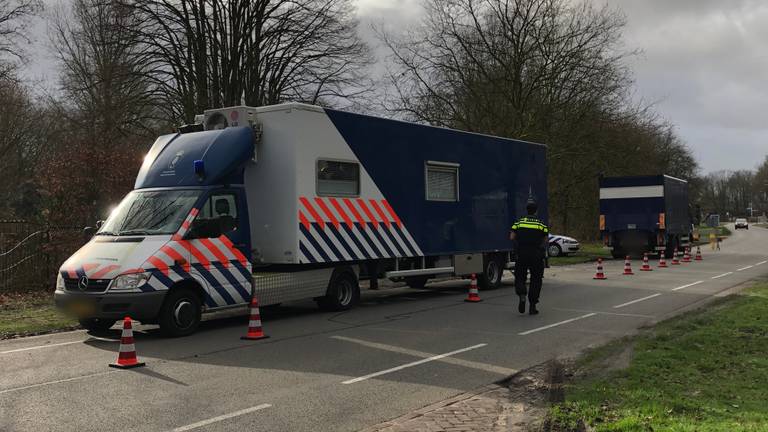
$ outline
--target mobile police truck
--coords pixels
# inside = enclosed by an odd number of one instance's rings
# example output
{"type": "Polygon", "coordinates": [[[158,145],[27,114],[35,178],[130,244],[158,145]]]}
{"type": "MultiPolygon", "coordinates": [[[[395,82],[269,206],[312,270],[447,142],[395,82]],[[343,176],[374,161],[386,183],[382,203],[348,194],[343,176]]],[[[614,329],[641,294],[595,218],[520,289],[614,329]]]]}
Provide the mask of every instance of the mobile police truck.
{"type": "Polygon", "coordinates": [[[380,277],[404,281],[413,287],[422,287],[433,276],[478,274],[481,288],[497,288],[510,261],[509,226],[523,213],[529,196],[538,199],[541,219],[547,220],[545,149],[543,145],[290,103],[259,108],[235,107],[205,111],[198,124],[181,127],[179,133],[160,136],[147,154],[137,176],[135,187],[111,213],[91,239],[60,267],[55,294],[56,305],[77,315],[86,329],[106,329],[126,315],[145,323],[157,323],[166,334],[176,336],[193,333],[203,314],[244,306],[255,296],[262,306],[303,299],[315,299],[323,309],[344,310],[354,305],[360,297],[359,281],[369,279],[374,286],[380,277]]]}

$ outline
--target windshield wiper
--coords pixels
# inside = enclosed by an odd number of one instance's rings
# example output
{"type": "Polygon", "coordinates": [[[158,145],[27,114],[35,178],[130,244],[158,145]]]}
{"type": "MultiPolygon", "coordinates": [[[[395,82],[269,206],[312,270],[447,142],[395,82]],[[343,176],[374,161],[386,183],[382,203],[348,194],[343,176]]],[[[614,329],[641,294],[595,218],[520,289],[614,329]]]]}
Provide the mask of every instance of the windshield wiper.
{"type": "Polygon", "coordinates": [[[100,231],[93,235],[103,235],[116,236],[119,234],[111,231],[100,231]]]}
{"type": "Polygon", "coordinates": [[[135,235],[147,235],[151,234],[148,231],[144,230],[126,230],[124,231],[120,231],[118,235],[122,236],[135,235]]]}

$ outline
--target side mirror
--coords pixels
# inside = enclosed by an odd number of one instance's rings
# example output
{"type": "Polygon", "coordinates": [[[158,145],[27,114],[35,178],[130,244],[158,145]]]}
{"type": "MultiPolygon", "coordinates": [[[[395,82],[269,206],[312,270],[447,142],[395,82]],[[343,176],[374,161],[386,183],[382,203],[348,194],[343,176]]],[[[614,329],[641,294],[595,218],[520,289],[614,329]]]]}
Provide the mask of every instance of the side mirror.
{"type": "Polygon", "coordinates": [[[92,227],[85,227],[83,230],[83,239],[86,241],[90,240],[94,235],[96,231],[96,229],[92,227]]]}

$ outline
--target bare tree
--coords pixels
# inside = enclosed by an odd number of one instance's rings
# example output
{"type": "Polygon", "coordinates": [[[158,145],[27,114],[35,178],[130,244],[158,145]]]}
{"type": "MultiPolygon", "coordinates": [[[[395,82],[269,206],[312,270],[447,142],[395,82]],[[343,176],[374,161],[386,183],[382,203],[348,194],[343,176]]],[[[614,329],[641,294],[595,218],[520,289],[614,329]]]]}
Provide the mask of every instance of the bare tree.
{"type": "Polygon", "coordinates": [[[358,38],[350,0],[136,0],[128,3],[140,13],[145,24],[139,32],[142,42],[153,57],[154,76],[156,84],[162,88],[173,117],[188,120],[205,109],[216,106],[245,104],[258,106],[291,100],[313,103],[338,104],[352,100],[368,91],[371,87],[364,71],[371,61],[368,47],[358,38]]]}
{"type": "Polygon", "coordinates": [[[40,10],[42,6],[39,0],[0,0],[0,79],[7,79],[11,78],[17,62],[23,59],[22,51],[19,48],[19,42],[24,41],[30,41],[26,32],[28,23],[28,19],[34,14],[40,10]]]}

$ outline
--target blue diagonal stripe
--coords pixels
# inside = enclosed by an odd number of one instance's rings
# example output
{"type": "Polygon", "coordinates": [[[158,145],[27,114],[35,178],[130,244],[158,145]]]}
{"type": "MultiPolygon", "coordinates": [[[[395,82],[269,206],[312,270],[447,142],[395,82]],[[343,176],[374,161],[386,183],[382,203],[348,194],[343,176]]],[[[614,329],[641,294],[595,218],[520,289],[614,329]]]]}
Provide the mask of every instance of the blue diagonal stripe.
{"type": "Polygon", "coordinates": [[[310,260],[310,262],[315,263],[319,262],[316,259],[309,251],[300,240],[299,245],[300,249],[306,258],[310,260]]]}
{"type": "Polygon", "coordinates": [[[244,303],[250,301],[250,296],[248,292],[236,278],[235,278],[230,269],[224,267],[223,263],[217,262],[211,263],[216,267],[234,289],[236,290],[243,300],[244,303]]]}
{"type": "Polygon", "coordinates": [[[304,236],[315,249],[321,256],[321,260],[324,262],[328,262],[332,261],[328,255],[327,255],[323,249],[310,233],[306,229],[303,224],[300,224],[300,228],[304,236]]]}
{"type": "Polygon", "coordinates": [[[208,283],[223,299],[227,304],[235,304],[236,302],[232,296],[220,284],[216,278],[207,270],[206,270],[202,264],[196,263],[192,265],[198,272],[208,283]]]}

